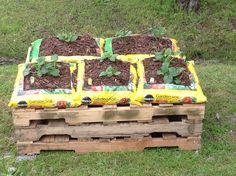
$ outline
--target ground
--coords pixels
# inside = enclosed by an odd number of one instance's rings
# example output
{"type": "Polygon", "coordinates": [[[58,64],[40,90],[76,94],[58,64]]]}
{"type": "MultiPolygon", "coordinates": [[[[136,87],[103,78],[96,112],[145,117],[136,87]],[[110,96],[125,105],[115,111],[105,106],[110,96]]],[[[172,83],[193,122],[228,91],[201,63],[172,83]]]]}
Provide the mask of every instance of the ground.
{"type": "Polygon", "coordinates": [[[72,152],[44,152],[32,161],[16,161],[17,154],[13,136],[13,128],[10,110],[7,106],[12,92],[17,71],[17,65],[0,66],[0,152],[2,156],[0,160],[0,173],[10,167],[15,167],[23,175],[133,175],[215,175],[236,175],[236,79],[236,16],[236,2],[232,0],[202,0],[202,8],[199,14],[187,14],[178,9],[173,0],[167,0],[160,4],[162,0],[134,0],[130,1],[122,0],[105,0],[55,1],[12,1],[0,0],[0,57],[15,59],[22,62],[26,56],[27,48],[33,40],[52,34],[56,34],[60,32],[79,32],[83,34],[89,33],[94,36],[108,37],[114,35],[118,30],[123,29],[131,30],[135,33],[146,33],[149,27],[161,25],[166,27],[168,36],[176,38],[189,59],[194,59],[202,88],[208,99],[202,137],[202,149],[197,152],[187,152],[174,149],[150,149],[143,152],[127,152],[107,154],[88,154],[79,156],[72,152]]]}

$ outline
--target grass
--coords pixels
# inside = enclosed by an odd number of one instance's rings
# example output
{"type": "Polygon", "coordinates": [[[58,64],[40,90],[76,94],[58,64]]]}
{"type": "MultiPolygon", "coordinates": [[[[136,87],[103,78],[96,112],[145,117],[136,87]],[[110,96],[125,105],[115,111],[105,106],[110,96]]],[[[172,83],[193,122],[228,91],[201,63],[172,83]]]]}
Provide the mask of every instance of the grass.
{"type": "Polygon", "coordinates": [[[27,1],[0,0],[0,56],[17,58],[23,61],[26,56],[27,48],[34,39],[63,32],[78,32],[95,36],[107,37],[112,36],[121,29],[131,30],[135,33],[146,33],[149,27],[160,25],[166,27],[168,36],[176,38],[189,59],[198,60],[197,70],[204,92],[208,98],[202,138],[202,148],[198,153],[181,151],[174,149],[150,149],[143,152],[133,152],[105,154],[100,153],[81,155],[79,156],[72,152],[44,152],[32,161],[16,161],[16,149],[13,137],[13,125],[10,110],[7,106],[13,89],[15,76],[17,72],[17,65],[0,66],[0,153],[4,155],[9,152],[13,155],[3,161],[0,157],[0,176],[4,168],[15,167],[23,175],[124,175],[200,175],[236,175],[236,126],[235,122],[236,114],[236,68],[235,64],[236,58],[236,20],[235,16],[236,10],[236,2],[232,0],[202,0],[201,14],[187,14],[178,9],[175,5],[174,0],[166,0],[160,5],[161,0],[134,0],[130,1],[122,0],[107,0],[107,4],[100,0],[83,0],[47,1],[25,0],[27,1]]]}
{"type": "Polygon", "coordinates": [[[178,39],[180,47],[186,52],[188,58],[207,60],[211,59],[224,60],[236,60],[236,19],[234,14],[236,13],[236,1],[232,0],[202,0],[202,8],[200,14],[189,13],[188,15],[177,7],[174,0],[166,0],[160,5],[161,0],[134,0],[130,1],[122,0],[111,0],[106,3],[98,0],[87,0],[73,1],[69,0],[61,1],[38,1],[34,0],[20,1],[12,1],[0,0],[0,56],[5,56],[17,58],[23,60],[26,56],[27,49],[31,42],[39,38],[64,32],[74,32],[84,34],[90,34],[94,36],[105,37],[113,36],[116,32],[122,29],[132,30],[135,33],[147,33],[148,29],[153,26],[162,26],[166,27],[168,36],[178,39]]]}

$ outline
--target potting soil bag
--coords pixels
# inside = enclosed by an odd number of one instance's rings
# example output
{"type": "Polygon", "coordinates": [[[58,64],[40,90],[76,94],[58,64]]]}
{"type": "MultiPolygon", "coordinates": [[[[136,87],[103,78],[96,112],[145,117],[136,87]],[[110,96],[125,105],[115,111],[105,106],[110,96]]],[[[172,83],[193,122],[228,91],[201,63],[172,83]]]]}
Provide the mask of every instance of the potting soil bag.
{"type": "MultiPolygon", "coordinates": [[[[40,47],[44,39],[42,38],[43,39],[39,39],[35,41],[31,44],[31,51],[29,53],[29,57],[28,55],[29,61],[30,62],[34,62],[39,56],[40,58],[40,47]]],[[[105,40],[102,38],[94,38],[96,43],[96,51],[98,56],[101,56],[99,55],[103,54],[103,49],[105,40]]],[[[86,57],[87,56],[79,55],[79,54],[75,56],[61,56],[60,59],[62,59],[58,61],[61,61],[75,62],[81,59],[82,58],[86,57]]],[[[60,56],[61,55],[57,54],[58,55],[60,56]]]]}
{"type": "MultiPolygon", "coordinates": [[[[78,70],[79,70],[78,75],[78,90],[74,98],[74,100],[86,105],[106,105],[127,104],[138,104],[140,103],[134,101],[134,97],[136,92],[137,76],[136,70],[134,66],[135,65],[133,65],[129,63],[129,69],[130,71],[129,76],[129,80],[127,85],[115,86],[102,85],[96,86],[93,85],[89,86],[84,83],[89,81],[85,79],[85,69],[86,59],[85,61],[81,61],[78,65],[79,65],[78,70]]],[[[98,67],[94,66],[94,69],[98,69],[98,67]]],[[[119,70],[121,73],[122,75],[122,70],[119,70]]],[[[99,72],[97,76],[98,78],[99,76],[99,72]]]]}
{"type": "Polygon", "coordinates": [[[141,103],[147,102],[150,103],[157,103],[161,104],[170,103],[170,104],[175,103],[203,103],[207,101],[206,97],[205,97],[199,84],[199,80],[195,71],[194,66],[194,62],[192,61],[187,62],[187,66],[188,70],[190,73],[190,79],[191,83],[190,86],[179,85],[173,84],[150,84],[146,81],[145,77],[145,73],[144,66],[142,60],[140,60],[137,65],[137,72],[139,77],[139,81],[137,89],[137,93],[135,97],[135,100],[141,103]]]}
{"type": "MultiPolygon", "coordinates": [[[[141,54],[125,54],[127,55],[120,54],[124,60],[128,60],[130,62],[134,63],[138,61],[139,59],[137,58],[149,57],[155,53],[143,53],[141,54]]],[[[106,38],[105,41],[104,52],[109,52],[113,54],[117,54],[118,53],[114,53],[112,45],[113,38],[114,39],[119,37],[114,37],[112,38],[106,38]]],[[[177,45],[177,40],[171,38],[167,38],[172,42],[172,51],[175,52],[179,51],[179,47],[177,45]]],[[[133,36],[139,36],[139,34],[133,34],[135,35],[130,35],[133,36]]]]}
{"type": "Polygon", "coordinates": [[[71,89],[56,89],[50,90],[38,89],[24,90],[24,80],[23,71],[25,68],[25,64],[19,64],[18,67],[18,72],[15,83],[14,88],[14,90],[10,101],[9,106],[13,108],[51,108],[56,107],[61,108],[72,107],[76,107],[80,105],[79,101],[75,102],[73,102],[72,94],[75,94],[75,92],[77,88],[77,84],[75,84],[77,81],[73,75],[72,77],[72,74],[76,74],[77,70],[77,64],[73,63],[71,64],[70,65],[70,70],[71,76],[73,81],[71,81],[71,89]]]}

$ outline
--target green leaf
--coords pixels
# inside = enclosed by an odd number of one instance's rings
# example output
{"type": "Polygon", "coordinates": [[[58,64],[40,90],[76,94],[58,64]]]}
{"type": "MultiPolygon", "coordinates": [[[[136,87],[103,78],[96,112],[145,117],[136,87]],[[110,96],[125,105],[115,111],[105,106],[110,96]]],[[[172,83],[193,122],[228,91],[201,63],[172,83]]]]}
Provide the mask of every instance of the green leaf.
{"type": "Polygon", "coordinates": [[[115,62],[116,58],[115,54],[114,56],[113,54],[110,58],[110,61],[115,62]]]}
{"type": "Polygon", "coordinates": [[[52,55],[51,57],[51,61],[54,62],[58,61],[58,55],[52,55]]]}
{"type": "Polygon", "coordinates": [[[107,76],[107,73],[104,71],[102,71],[99,75],[99,77],[107,76]]]}
{"type": "Polygon", "coordinates": [[[164,74],[161,70],[157,70],[157,75],[164,75],[164,74]]]}
{"type": "Polygon", "coordinates": [[[177,77],[174,81],[175,83],[179,85],[180,83],[181,85],[181,80],[178,78],[177,77]]]}
{"type": "Polygon", "coordinates": [[[43,75],[47,74],[49,71],[46,67],[45,65],[43,66],[42,66],[40,70],[42,74],[43,75]]]}
{"type": "Polygon", "coordinates": [[[69,42],[73,42],[77,40],[78,37],[79,36],[71,33],[65,34],[67,33],[62,33],[60,34],[59,34],[56,36],[59,40],[69,42]]]}
{"type": "Polygon", "coordinates": [[[176,76],[180,75],[185,69],[183,68],[177,68],[176,71],[177,71],[176,76]]]}
{"type": "Polygon", "coordinates": [[[30,68],[28,67],[26,67],[23,72],[23,76],[26,76],[30,74],[30,68]]]}
{"type": "Polygon", "coordinates": [[[113,74],[116,76],[120,75],[122,73],[119,71],[117,71],[113,74]]]}
{"type": "Polygon", "coordinates": [[[173,81],[173,77],[170,75],[165,75],[164,78],[164,83],[167,84],[171,84],[173,81]]]}
{"type": "Polygon", "coordinates": [[[177,73],[177,69],[173,67],[170,67],[169,70],[169,74],[173,76],[173,77],[179,75],[177,73]]]}
{"type": "Polygon", "coordinates": [[[111,52],[105,52],[105,54],[104,52],[100,58],[100,62],[102,62],[107,59],[111,57],[112,56],[111,52]]]}
{"type": "Polygon", "coordinates": [[[54,69],[50,70],[49,74],[55,77],[59,76],[60,72],[60,70],[58,69],[54,69]]]}
{"type": "Polygon", "coordinates": [[[70,42],[73,42],[77,40],[78,36],[79,35],[73,35],[71,38],[70,42]]]}
{"type": "Polygon", "coordinates": [[[46,59],[44,58],[46,57],[39,57],[37,60],[37,64],[41,66],[42,65],[44,64],[46,59]]]}
{"type": "Polygon", "coordinates": [[[42,77],[43,75],[41,71],[39,69],[37,72],[37,76],[42,77]]]}
{"type": "Polygon", "coordinates": [[[165,56],[168,56],[172,54],[172,52],[171,48],[167,48],[165,51],[165,56]]]}
{"type": "Polygon", "coordinates": [[[164,62],[162,65],[161,70],[164,74],[169,72],[169,67],[170,63],[168,62],[164,62]]]}
{"type": "Polygon", "coordinates": [[[117,37],[123,37],[130,36],[132,33],[132,31],[121,30],[119,31],[114,35],[117,37]]]}
{"type": "Polygon", "coordinates": [[[155,55],[156,60],[161,61],[162,61],[163,56],[164,57],[162,53],[163,52],[156,52],[155,55]]]}
{"type": "Polygon", "coordinates": [[[108,72],[113,72],[113,68],[114,67],[110,66],[105,70],[108,72]]]}

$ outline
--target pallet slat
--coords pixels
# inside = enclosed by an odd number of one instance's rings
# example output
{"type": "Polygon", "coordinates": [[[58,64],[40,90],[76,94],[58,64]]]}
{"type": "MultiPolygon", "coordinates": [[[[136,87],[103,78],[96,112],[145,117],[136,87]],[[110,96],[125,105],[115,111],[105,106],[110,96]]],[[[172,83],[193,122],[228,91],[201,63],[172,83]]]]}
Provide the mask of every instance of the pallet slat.
{"type": "Polygon", "coordinates": [[[198,150],[200,147],[200,137],[187,137],[189,138],[163,139],[158,139],[152,138],[148,139],[124,140],[100,141],[99,140],[89,141],[73,141],[57,143],[55,142],[48,143],[42,142],[34,142],[36,143],[28,142],[17,142],[17,147],[20,154],[38,154],[42,151],[49,150],[61,150],[74,151],[77,153],[101,152],[107,152],[130,151],[142,151],[146,148],[161,147],[177,147],[182,150],[198,150]]]}
{"type": "Polygon", "coordinates": [[[89,107],[61,109],[56,109],[30,110],[26,109],[25,111],[21,109],[17,109],[13,110],[13,121],[15,126],[29,126],[31,120],[56,119],[65,119],[65,122],[70,125],[78,125],[82,123],[97,122],[109,122],[132,121],[152,121],[153,116],[172,115],[187,115],[187,118],[191,120],[202,120],[204,117],[205,108],[205,104],[192,104],[188,105],[174,105],[170,106],[154,105],[133,106],[115,107],[114,106],[110,107],[99,107],[97,108],[89,107]]]}
{"type": "Polygon", "coordinates": [[[194,124],[184,121],[176,122],[169,122],[167,117],[164,124],[163,120],[161,123],[156,122],[150,123],[127,123],[129,122],[124,123],[110,124],[109,125],[105,124],[88,124],[77,126],[69,126],[62,121],[55,121],[51,122],[49,121],[48,125],[41,125],[30,127],[21,128],[17,127],[15,130],[15,135],[18,141],[35,141],[39,140],[42,136],[47,135],[61,135],[65,134],[70,136],[73,138],[97,137],[111,137],[124,136],[129,137],[136,136],[141,134],[145,136],[149,135],[150,133],[157,132],[174,132],[181,136],[185,137],[192,136],[200,136],[202,129],[202,123],[198,123],[194,124]]]}

